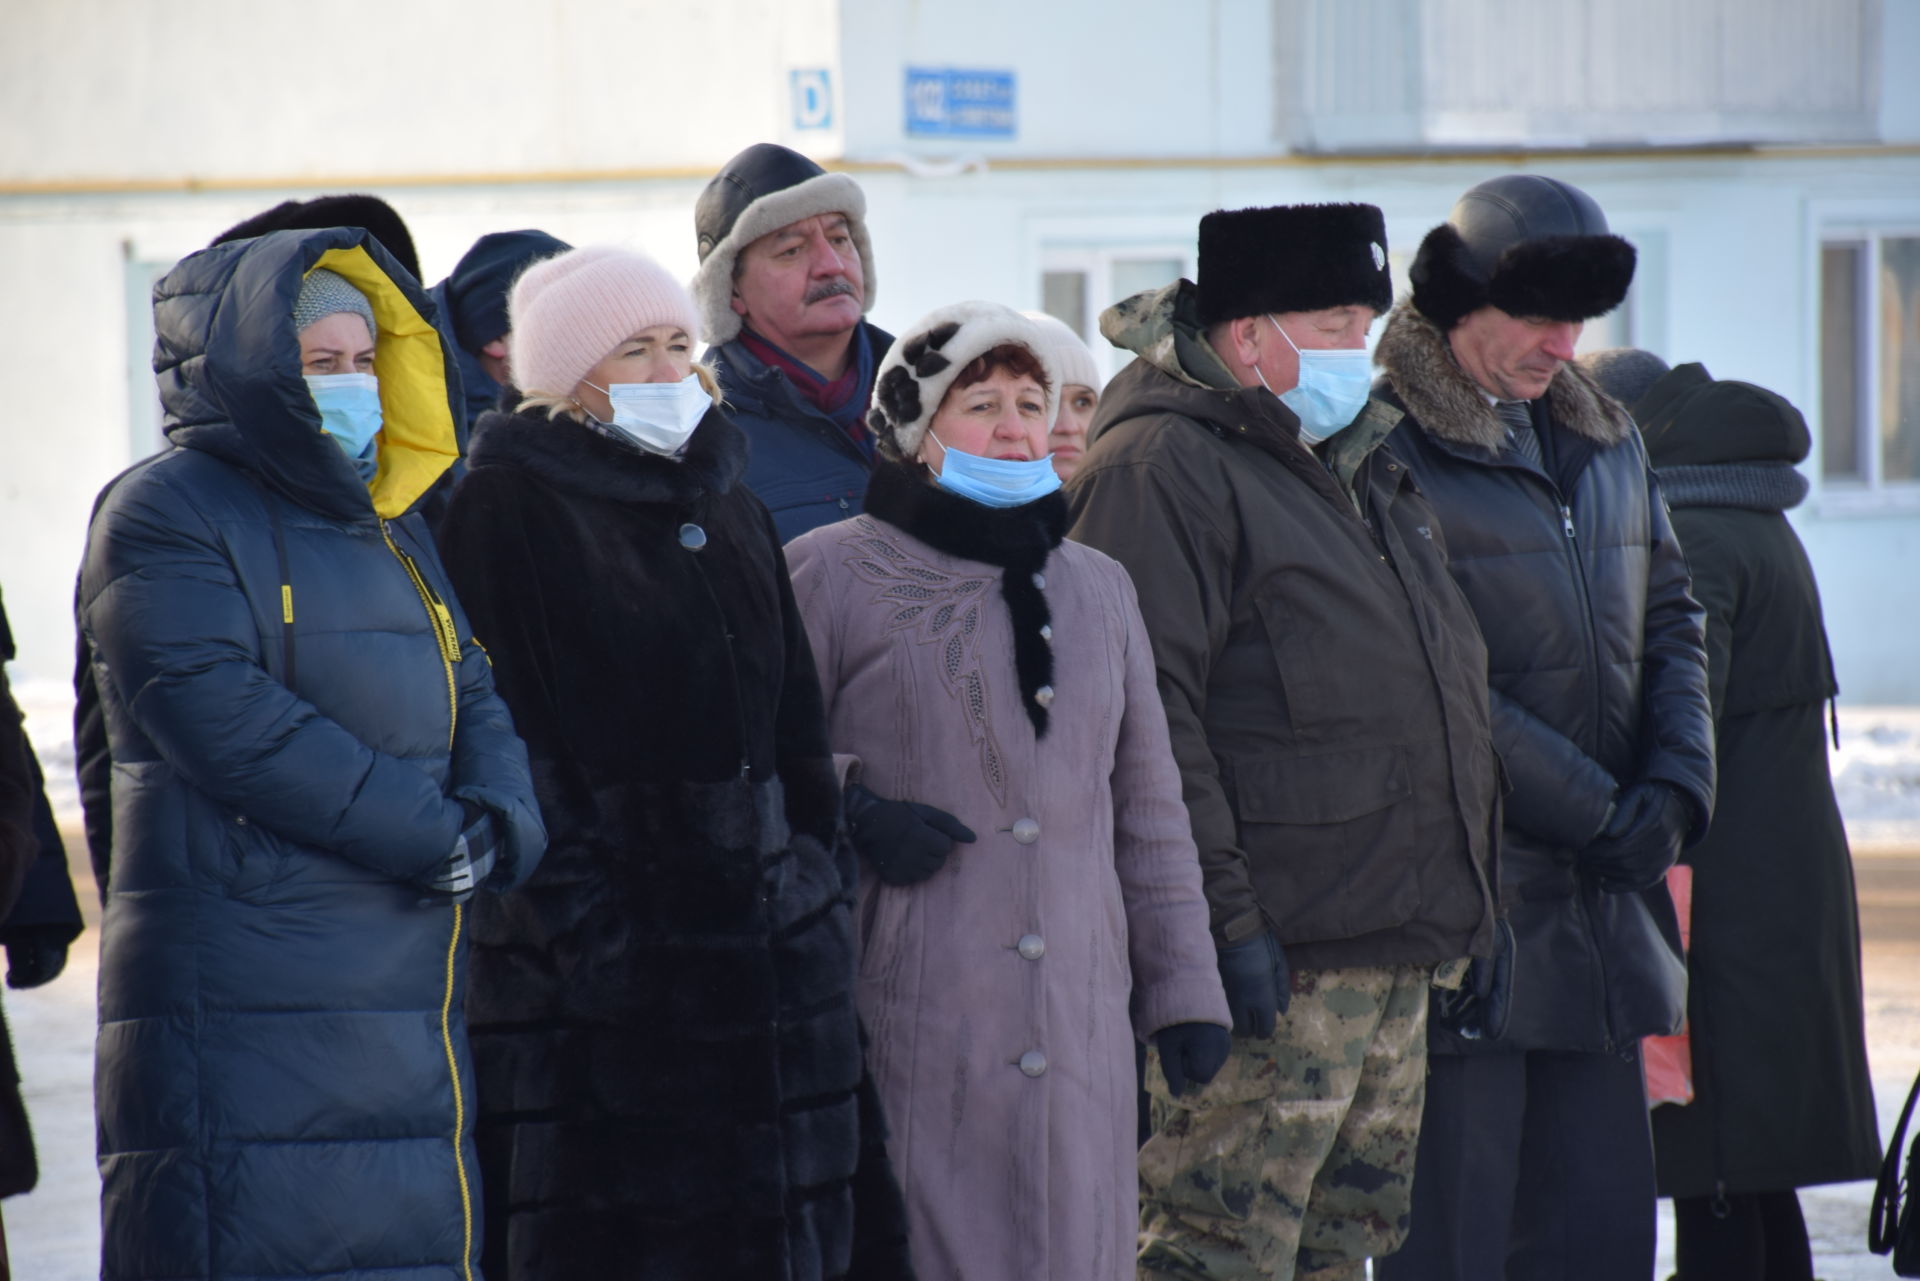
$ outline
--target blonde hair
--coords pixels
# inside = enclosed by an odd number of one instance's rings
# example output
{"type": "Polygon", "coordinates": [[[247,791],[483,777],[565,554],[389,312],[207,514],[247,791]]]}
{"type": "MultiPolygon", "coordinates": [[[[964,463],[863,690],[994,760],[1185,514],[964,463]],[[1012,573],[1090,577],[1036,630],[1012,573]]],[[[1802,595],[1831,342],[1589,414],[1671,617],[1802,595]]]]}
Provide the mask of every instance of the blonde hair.
{"type": "MultiPolygon", "coordinates": [[[[557,394],[541,391],[526,391],[513,412],[532,415],[544,412],[549,419],[562,415],[583,423],[588,415],[571,393],[557,394]]],[[[694,361],[691,366],[691,372],[698,377],[700,384],[713,400],[716,407],[725,408],[726,402],[712,365],[694,361]]]]}

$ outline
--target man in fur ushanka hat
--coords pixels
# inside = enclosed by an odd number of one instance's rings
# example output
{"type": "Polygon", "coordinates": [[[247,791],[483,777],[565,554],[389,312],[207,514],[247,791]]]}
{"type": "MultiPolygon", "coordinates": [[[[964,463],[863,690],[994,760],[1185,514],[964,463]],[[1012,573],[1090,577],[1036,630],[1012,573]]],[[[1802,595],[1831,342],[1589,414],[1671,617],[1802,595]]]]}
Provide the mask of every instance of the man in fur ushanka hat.
{"type": "Polygon", "coordinates": [[[875,291],[875,270],[861,187],[849,174],[827,172],[811,159],[776,143],[758,143],[737,154],[713,177],[696,202],[694,218],[700,264],[690,286],[709,347],[704,360],[714,369],[732,419],[744,430],[753,447],[745,481],[770,510],[782,542],[818,526],[859,514],[876,446],[866,424],[876,369],[894,339],[864,319],[875,291]]]}
{"type": "Polygon", "coordinates": [[[1713,806],[1715,771],[1700,607],[1633,420],[1571,360],[1583,323],[1617,307],[1631,282],[1635,253],[1584,191],[1543,175],[1511,174],[1474,186],[1423,242],[1411,270],[1412,295],[1391,315],[1375,355],[1384,375],[1374,393],[1406,414],[1389,441],[1441,518],[1452,572],[1473,606],[1488,651],[1494,736],[1509,780],[1501,842],[1501,896],[1516,943],[1509,1020],[1503,1034],[1468,1039],[1435,1024],[1411,1229],[1404,1249],[1375,1269],[1383,1281],[1436,1278],[1614,1278],[1651,1275],[1655,1244],[1654,1167],[1637,1041],[1678,1027],[1684,1008],[1685,970],[1664,873],[1704,831],[1713,806]]]}
{"type": "Polygon", "coordinates": [[[1366,1259],[1393,1250],[1405,1229],[1421,1110],[1430,986],[1458,982],[1468,957],[1493,951],[1492,841],[1498,780],[1487,710],[1485,654],[1465,599],[1447,573],[1436,516],[1383,443],[1399,414],[1370,400],[1366,333],[1391,299],[1383,215],[1370,204],[1333,204],[1216,211],[1199,223],[1199,283],[1182,280],[1120,302],[1100,317],[1103,335],[1138,357],[1109,383],[1094,416],[1086,460],[1068,488],[1073,537],[1122,561],[1137,588],[1201,869],[1220,975],[1235,1022],[1232,1055],[1208,1088],[1175,1096],[1156,1057],[1147,1070],[1156,1131],[1141,1150],[1140,1274],[1193,1279],[1296,1277],[1358,1281],[1366,1259]]]}

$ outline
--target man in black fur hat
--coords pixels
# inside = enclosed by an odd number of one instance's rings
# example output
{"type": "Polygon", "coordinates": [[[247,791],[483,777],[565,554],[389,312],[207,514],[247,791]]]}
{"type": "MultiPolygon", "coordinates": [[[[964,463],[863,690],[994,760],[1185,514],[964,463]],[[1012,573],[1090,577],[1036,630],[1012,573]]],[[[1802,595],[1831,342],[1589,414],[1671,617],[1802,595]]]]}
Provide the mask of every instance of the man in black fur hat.
{"type": "Polygon", "coordinates": [[[1407,413],[1389,440],[1441,517],[1452,571],[1474,607],[1488,648],[1494,733],[1509,779],[1501,847],[1501,897],[1516,943],[1509,1021],[1503,1034],[1470,1039],[1435,1025],[1411,1230],[1403,1250],[1376,1269],[1382,1280],[1649,1277],[1655,1244],[1653,1160],[1637,1042],[1676,1029],[1684,1009],[1685,971],[1665,874],[1685,845],[1702,837],[1712,810],[1715,776],[1700,608],[1634,423],[1571,359],[1583,323],[1618,306],[1631,282],[1635,255],[1584,191],[1545,176],[1513,174],[1475,186],[1424,240],[1411,270],[1412,296],[1391,315],[1375,356],[1384,373],[1374,393],[1407,413]]]}
{"type": "Polygon", "coordinates": [[[1141,1273],[1193,1279],[1292,1277],[1358,1281],[1366,1258],[1393,1250],[1404,1233],[1422,1102],[1430,985],[1458,984],[1468,956],[1490,953],[1496,934],[1491,889],[1497,767],[1488,719],[1485,654],[1466,601],[1447,573],[1435,515],[1383,443],[1399,414],[1370,400],[1365,334],[1390,301],[1384,222],[1377,207],[1355,204],[1216,211],[1199,224],[1199,284],[1183,280],[1121,302],[1101,316],[1102,334],[1139,357],[1110,383],[1095,416],[1084,466],[1069,488],[1073,538],[1110,553],[1128,568],[1139,595],[1202,870],[1221,975],[1235,1023],[1234,1051],[1213,1085],[1175,1098],[1156,1062],[1147,1075],[1158,1132],[1142,1147],[1141,1273]]]}

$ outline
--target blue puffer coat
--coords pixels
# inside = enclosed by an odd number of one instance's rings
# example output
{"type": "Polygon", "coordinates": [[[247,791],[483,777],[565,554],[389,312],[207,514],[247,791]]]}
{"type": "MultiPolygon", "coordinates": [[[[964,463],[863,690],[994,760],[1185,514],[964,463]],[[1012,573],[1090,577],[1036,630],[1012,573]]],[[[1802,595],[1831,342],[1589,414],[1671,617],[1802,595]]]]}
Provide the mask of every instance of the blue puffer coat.
{"type": "Polygon", "coordinates": [[[113,872],[102,937],[96,1077],[104,1278],[320,1277],[415,1281],[477,1278],[478,1206],[463,1006],[464,909],[425,901],[415,883],[447,858],[463,825],[461,797],[493,813],[504,844],[499,889],[530,874],[545,844],[522,747],[413,506],[454,459],[457,383],[423,294],[364,230],[291,231],[219,246],[187,258],[155,288],[156,365],[172,448],[120,479],[93,519],[77,600],[112,752],[113,872]],[[321,427],[301,375],[291,309],[305,272],[322,265],[369,295],[379,321],[378,372],[386,422],[372,494],[321,427]]]}
{"type": "MultiPolygon", "coordinates": [[[[812,529],[860,515],[872,463],[841,427],[796,392],[785,373],[762,363],[739,339],[707,350],[704,360],[713,366],[724,394],[727,414],[746,434],[751,449],[746,478],[747,485],[772,514],[782,544],[812,529]]],[[[876,367],[893,343],[893,337],[864,320],[855,330],[854,341],[867,343],[876,367]]]]}

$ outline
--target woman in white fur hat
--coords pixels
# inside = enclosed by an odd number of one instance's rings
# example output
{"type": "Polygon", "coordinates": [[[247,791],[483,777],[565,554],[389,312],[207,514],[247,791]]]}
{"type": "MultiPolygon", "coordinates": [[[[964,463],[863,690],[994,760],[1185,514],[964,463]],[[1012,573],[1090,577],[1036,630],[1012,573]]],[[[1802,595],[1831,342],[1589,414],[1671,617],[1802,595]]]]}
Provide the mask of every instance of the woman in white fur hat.
{"type": "Polygon", "coordinates": [[[1093,353],[1078,333],[1061,320],[1045,312],[1031,311],[1020,313],[1034,323],[1047,349],[1046,354],[1059,379],[1058,407],[1047,439],[1053,466],[1063,485],[1071,481],[1078,471],[1087,446],[1087,435],[1105,383],[1093,353]]]}
{"type": "Polygon", "coordinates": [[[822,679],[831,745],[848,777],[847,818],[861,860],[859,1004],[872,1038],[868,1057],[890,1117],[890,1149],[907,1197],[912,1255],[922,1281],[1001,1277],[1112,1281],[1133,1276],[1136,1200],[1133,1041],[1152,1037],[1178,1077],[1205,1082],[1228,1053],[1227,1011],[1219,985],[1199,874],[1145,632],[1127,574],[1104,554],[1062,540],[1067,510],[1046,448],[1059,378],[1037,326],[996,303],[961,303],[938,310],[907,330],[881,363],[869,422],[880,451],[861,517],[811,531],[787,545],[797,599],[822,679]]]}

